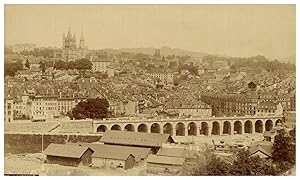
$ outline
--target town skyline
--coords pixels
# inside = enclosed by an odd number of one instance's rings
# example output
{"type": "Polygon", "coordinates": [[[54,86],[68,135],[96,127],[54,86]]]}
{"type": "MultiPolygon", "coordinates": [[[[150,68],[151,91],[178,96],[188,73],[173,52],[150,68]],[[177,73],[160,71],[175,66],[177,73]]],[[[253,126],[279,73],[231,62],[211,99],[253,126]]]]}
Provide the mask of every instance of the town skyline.
{"type": "Polygon", "coordinates": [[[79,40],[81,31],[84,35],[89,49],[98,49],[111,48],[115,49],[126,48],[132,48],[161,47],[165,46],[199,52],[231,56],[246,57],[257,55],[263,55],[270,58],[295,56],[295,6],[291,5],[268,5],[253,7],[253,5],[220,5],[216,6],[204,5],[191,6],[187,5],[93,5],[70,5],[66,6],[62,5],[6,5],[5,12],[5,45],[23,43],[32,43],[38,46],[52,46],[60,48],[63,32],[67,33],[69,27],[79,40]],[[50,13],[45,13],[41,14],[41,11],[50,13]],[[240,12],[245,12],[238,16],[240,12]],[[237,31],[234,27],[239,27],[237,31]],[[146,14],[152,14],[150,17],[146,14]]]}

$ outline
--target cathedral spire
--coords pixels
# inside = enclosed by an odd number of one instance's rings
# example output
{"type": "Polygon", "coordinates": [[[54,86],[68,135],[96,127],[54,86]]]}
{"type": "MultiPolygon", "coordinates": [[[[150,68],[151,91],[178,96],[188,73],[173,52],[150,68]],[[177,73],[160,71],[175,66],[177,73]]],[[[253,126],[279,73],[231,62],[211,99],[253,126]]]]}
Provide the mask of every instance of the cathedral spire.
{"type": "Polygon", "coordinates": [[[84,40],[83,32],[81,30],[80,40],[84,40]]]}
{"type": "Polygon", "coordinates": [[[68,39],[71,38],[72,35],[71,34],[70,26],[68,30],[67,37],[68,39]]]}
{"type": "Polygon", "coordinates": [[[82,30],[81,32],[79,46],[80,47],[78,48],[85,49],[85,42],[82,30]]]}

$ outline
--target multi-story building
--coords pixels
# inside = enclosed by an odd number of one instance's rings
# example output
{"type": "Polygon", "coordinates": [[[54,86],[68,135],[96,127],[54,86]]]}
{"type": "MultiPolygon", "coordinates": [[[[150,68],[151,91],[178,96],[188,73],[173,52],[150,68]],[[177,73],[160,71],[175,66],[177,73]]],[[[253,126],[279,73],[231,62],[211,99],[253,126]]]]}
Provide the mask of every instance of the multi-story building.
{"type": "Polygon", "coordinates": [[[165,71],[161,70],[155,70],[157,71],[152,71],[148,72],[148,75],[153,78],[154,82],[154,84],[162,84],[167,86],[168,85],[173,85],[174,83],[174,76],[172,72],[165,71]]]}
{"type": "Polygon", "coordinates": [[[257,106],[256,111],[256,115],[259,116],[269,116],[282,115],[283,113],[283,108],[281,104],[282,103],[278,103],[267,101],[263,102],[260,102],[257,106]]]}
{"type": "Polygon", "coordinates": [[[211,106],[203,102],[199,101],[193,101],[191,102],[187,101],[181,102],[183,101],[180,101],[176,102],[169,102],[165,104],[165,110],[168,112],[170,112],[178,114],[179,116],[198,117],[211,117],[212,115],[212,111],[211,106]]]}
{"type": "Polygon", "coordinates": [[[244,94],[227,95],[217,94],[205,94],[201,95],[201,99],[208,104],[212,105],[212,114],[215,116],[231,116],[236,115],[240,116],[247,115],[265,115],[275,113],[279,113],[281,114],[295,109],[295,99],[293,95],[278,95],[274,92],[264,92],[259,94],[255,92],[256,91],[252,90],[244,94]],[[282,108],[282,113],[281,111],[282,108]]]}
{"type": "Polygon", "coordinates": [[[106,58],[98,58],[94,56],[92,56],[91,55],[90,60],[92,64],[92,71],[95,72],[100,72],[105,73],[107,72],[109,68],[108,67],[112,62],[113,61],[106,58]]]}
{"type": "Polygon", "coordinates": [[[287,127],[290,128],[295,128],[296,122],[296,111],[288,111],[290,112],[286,112],[285,115],[285,122],[284,122],[287,127]]]}
{"type": "Polygon", "coordinates": [[[8,96],[8,98],[7,96],[4,100],[4,121],[8,123],[13,121],[14,119],[13,120],[14,114],[14,102],[13,98],[12,98],[8,96]]]}
{"type": "Polygon", "coordinates": [[[40,96],[42,95],[38,95],[32,98],[32,110],[31,119],[34,120],[40,120],[53,119],[54,117],[59,115],[58,113],[57,96],[53,95],[46,95],[40,96]]]}
{"type": "Polygon", "coordinates": [[[246,115],[255,115],[256,113],[256,107],[259,100],[259,96],[253,93],[250,93],[246,95],[231,95],[211,94],[201,95],[201,100],[206,103],[212,106],[212,115],[217,116],[230,116],[237,115],[241,116],[246,115]]]}

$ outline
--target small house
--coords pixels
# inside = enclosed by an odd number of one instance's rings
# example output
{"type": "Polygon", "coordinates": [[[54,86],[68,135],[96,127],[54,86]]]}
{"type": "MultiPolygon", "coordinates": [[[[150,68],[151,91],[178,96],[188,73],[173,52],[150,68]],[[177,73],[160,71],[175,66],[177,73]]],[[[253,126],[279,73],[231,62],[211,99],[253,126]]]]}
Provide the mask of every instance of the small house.
{"type": "Polygon", "coordinates": [[[47,156],[46,161],[47,163],[52,164],[58,164],[66,166],[76,166],[76,167],[81,165],[84,166],[89,166],[92,162],[92,157],[91,157],[94,152],[91,148],[77,145],[69,144],[54,144],[52,143],[47,147],[43,153],[47,156]]]}
{"type": "Polygon", "coordinates": [[[254,156],[259,156],[259,157],[264,159],[271,158],[272,156],[272,149],[273,143],[269,141],[260,141],[262,142],[258,142],[251,145],[248,150],[249,150],[250,154],[249,153],[249,157],[254,156]]]}

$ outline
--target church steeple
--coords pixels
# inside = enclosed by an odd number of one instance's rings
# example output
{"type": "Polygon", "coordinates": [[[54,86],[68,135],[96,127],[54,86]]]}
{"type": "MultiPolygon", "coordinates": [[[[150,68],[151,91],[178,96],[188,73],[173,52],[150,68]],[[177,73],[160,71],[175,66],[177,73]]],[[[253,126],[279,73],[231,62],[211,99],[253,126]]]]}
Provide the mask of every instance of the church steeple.
{"type": "Polygon", "coordinates": [[[72,35],[71,36],[71,32],[70,27],[69,27],[67,35],[67,39],[70,39],[72,35]]]}
{"type": "Polygon", "coordinates": [[[69,61],[73,61],[77,59],[84,58],[86,55],[86,50],[84,37],[82,31],[80,35],[79,46],[76,45],[78,45],[76,39],[76,34],[71,32],[70,26],[67,33],[68,34],[63,33],[62,53],[62,56],[64,60],[69,61]]]}
{"type": "Polygon", "coordinates": [[[80,49],[84,49],[85,47],[85,42],[84,37],[82,31],[81,32],[80,38],[79,47],[80,49]]]}
{"type": "Polygon", "coordinates": [[[62,47],[65,48],[65,38],[66,40],[65,32],[63,32],[63,40],[62,47]]]}

